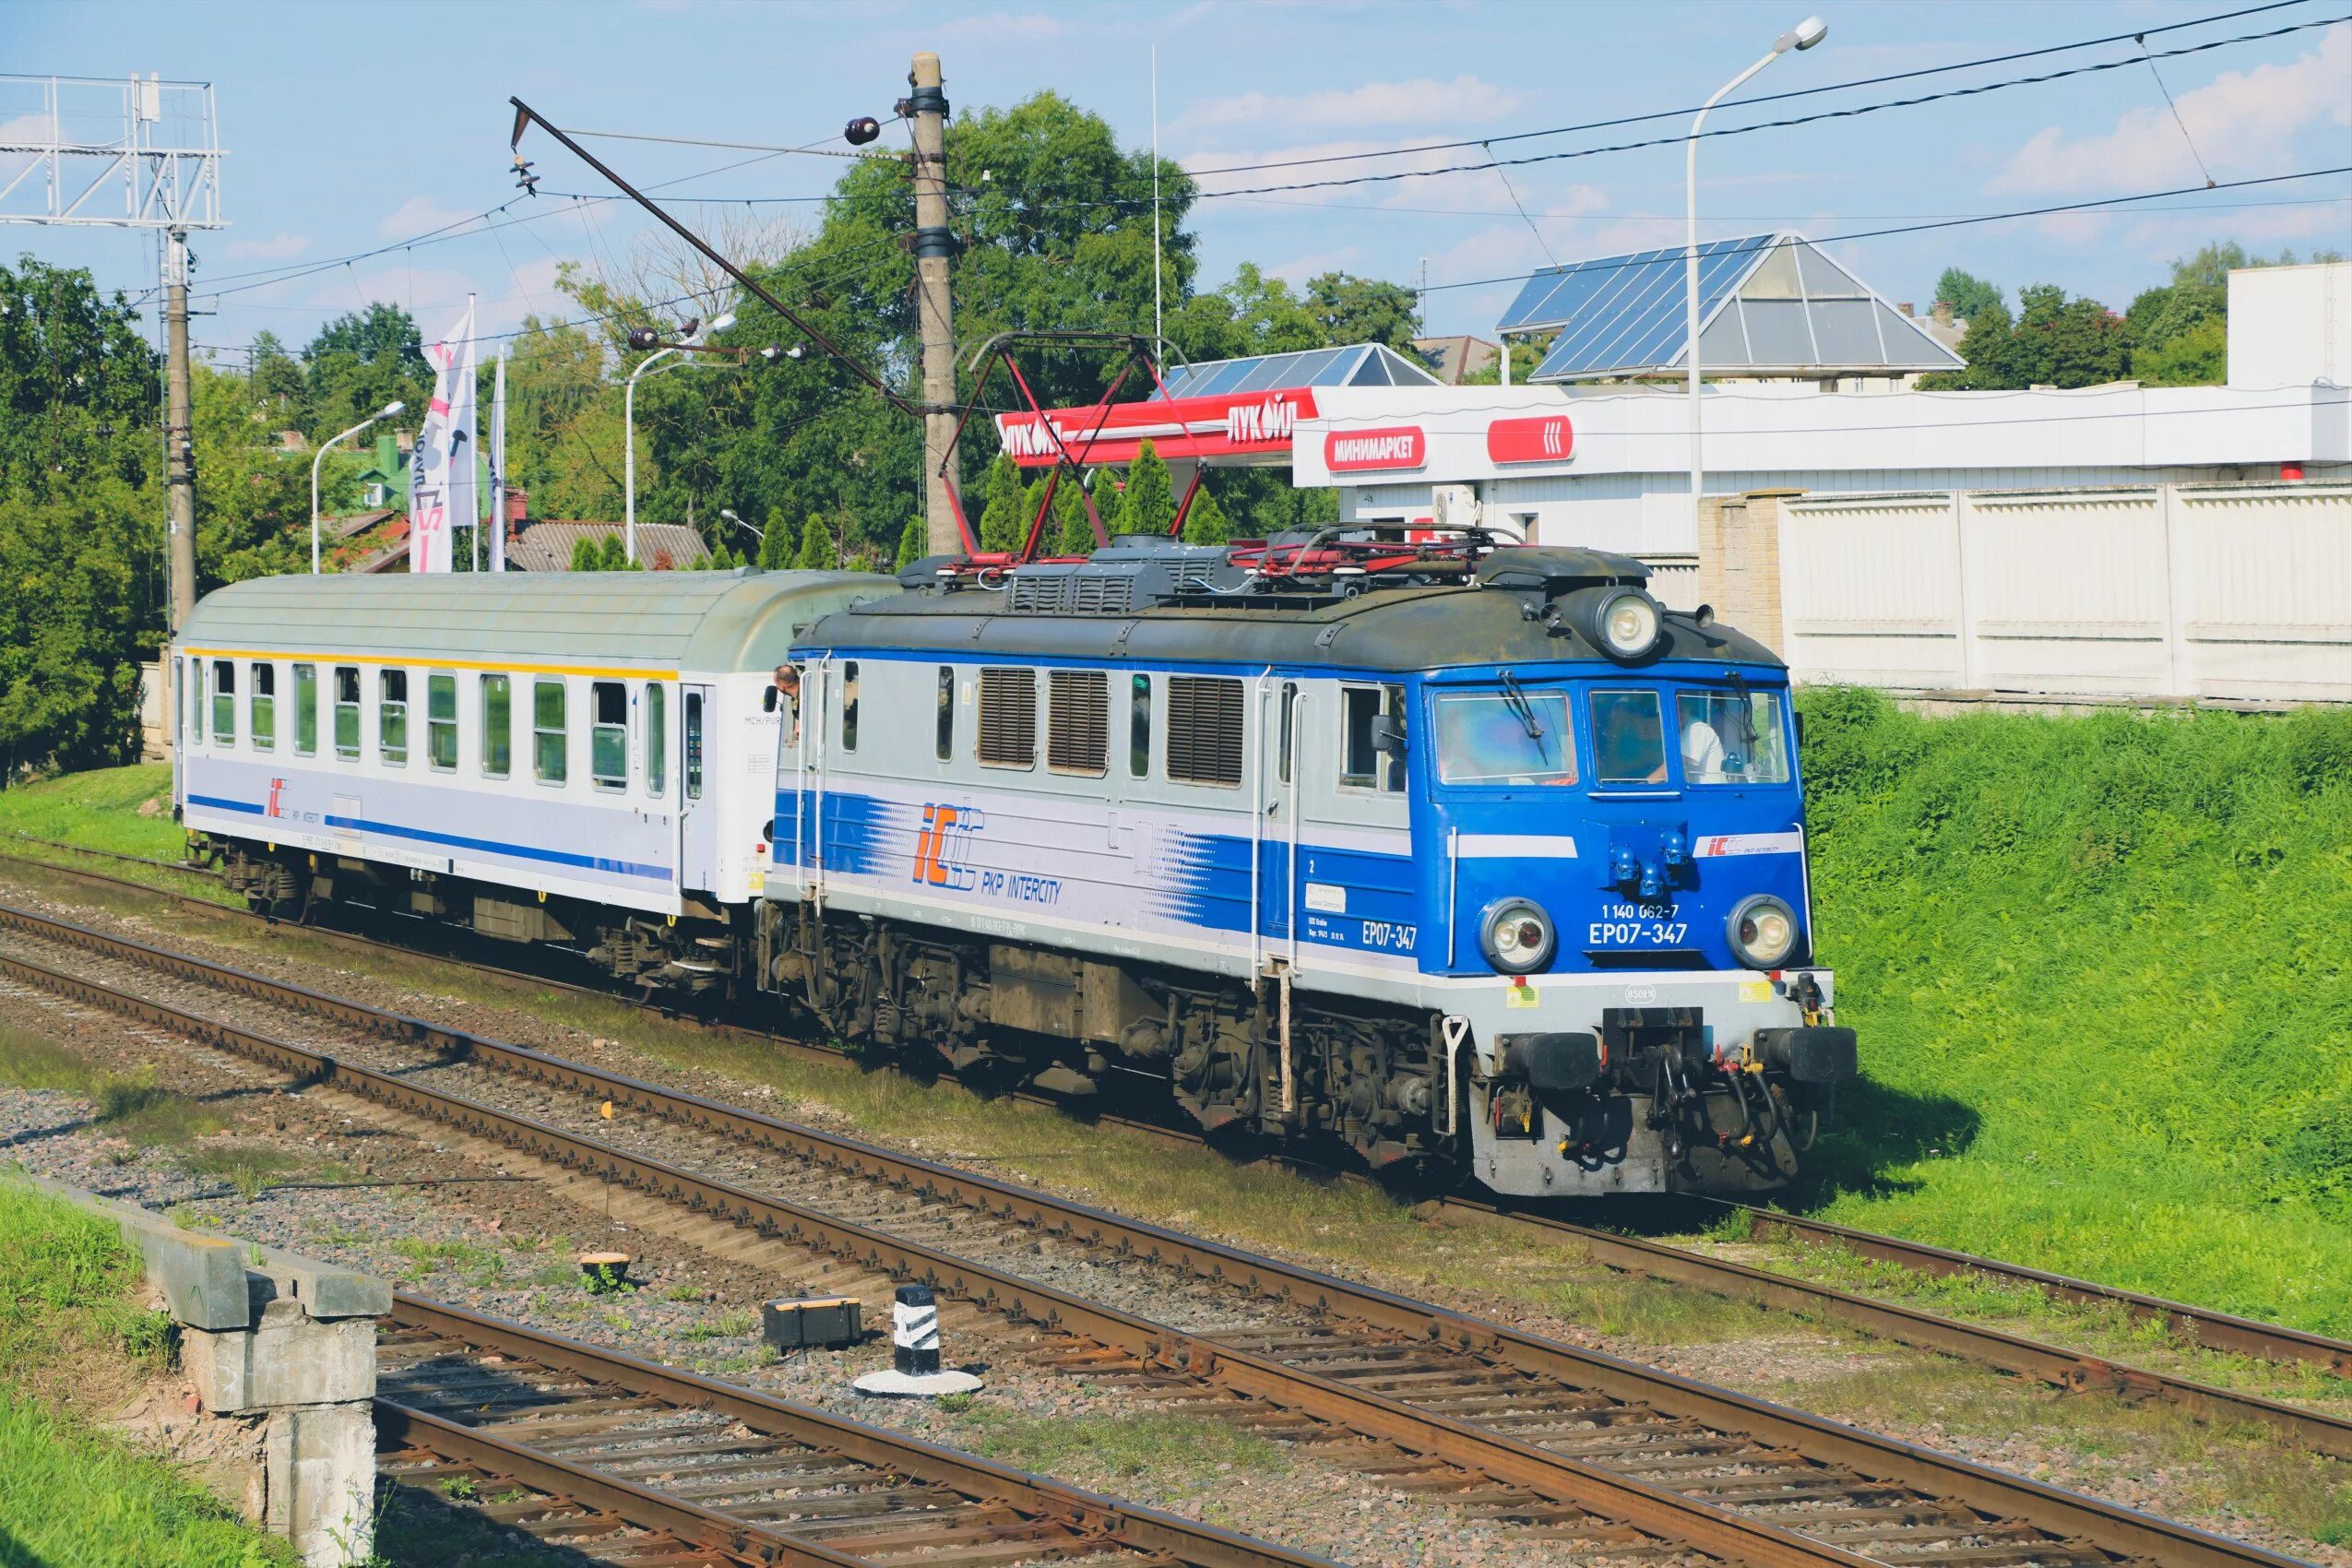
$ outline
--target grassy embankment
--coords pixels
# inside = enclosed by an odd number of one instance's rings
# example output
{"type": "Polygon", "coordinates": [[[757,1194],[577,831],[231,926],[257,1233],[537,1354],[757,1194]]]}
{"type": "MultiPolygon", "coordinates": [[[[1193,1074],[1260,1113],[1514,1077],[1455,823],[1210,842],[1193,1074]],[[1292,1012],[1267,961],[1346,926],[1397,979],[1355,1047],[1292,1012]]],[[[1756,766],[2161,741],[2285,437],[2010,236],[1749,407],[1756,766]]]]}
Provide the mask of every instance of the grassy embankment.
{"type": "MultiPolygon", "coordinates": [[[[1824,1141],[1812,1187],[1791,1197],[1841,1220],[2336,1334],[2352,1329],[2352,1006],[2345,932],[2352,930],[2352,713],[2044,718],[1999,713],[1926,720],[1862,691],[1819,691],[1806,696],[1817,907],[1823,957],[1840,969],[1840,1017],[1860,1030],[1868,1081],[1841,1103],[1842,1132],[1824,1141]]],[[[134,808],[165,787],[165,770],[154,766],[84,775],[0,792],[0,834],[19,831],[137,853],[172,853],[177,829],[134,808]]],[[[886,1076],[821,1091],[853,1124],[904,1127],[919,1096],[886,1076]]],[[[1325,1245],[1357,1225],[1380,1235],[1376,1198],[1325,1194],[1305,1240],[1325,1245]]],[[[1005,1137],[1050,1159],[1023,1118],[1005,1137]]],[[[1200,1221],[1216,1229],[1223,1200],[1202,1191],[1200,1221]]],[[[704,1040],[690,1049],[710,1066],[732,1054],[704,1040]]],[[[1141,1163],[1166,1175],[1167,1157],[1145,1151],[1141,1163]]]]}
{"type": "Polygon", "coordinates": [[[114,1227],[18,1182],[0,1180],[0,1255],[9,1259],[7,1289],[0,1294],[0,1561],[149,1568],[263,1568],[292,1562],[285,1547],[255,1532],[165,1464],[141,1455],[92,1426],[67,1404],[96,1390],[129,1392],[139,1377],[162,1369],[164,1320],[139,1306],[141,1266],[114,1227]]]}

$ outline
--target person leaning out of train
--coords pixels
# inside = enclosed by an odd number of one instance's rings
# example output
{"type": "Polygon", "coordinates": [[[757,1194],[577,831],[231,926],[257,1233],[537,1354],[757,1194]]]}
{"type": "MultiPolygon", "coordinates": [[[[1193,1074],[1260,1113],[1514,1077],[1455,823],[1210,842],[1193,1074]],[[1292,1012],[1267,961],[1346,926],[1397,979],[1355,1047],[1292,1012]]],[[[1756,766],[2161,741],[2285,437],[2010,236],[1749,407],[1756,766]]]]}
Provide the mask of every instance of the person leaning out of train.
{"type": "Polygon", "coordinates": [[[788,746],[798,742],[800,719],[801,675],[797,666],[788,662],[778,665],[773,675],[773,687],[778,695],[770,702],[780,713],[781,742],[788,746]]]}

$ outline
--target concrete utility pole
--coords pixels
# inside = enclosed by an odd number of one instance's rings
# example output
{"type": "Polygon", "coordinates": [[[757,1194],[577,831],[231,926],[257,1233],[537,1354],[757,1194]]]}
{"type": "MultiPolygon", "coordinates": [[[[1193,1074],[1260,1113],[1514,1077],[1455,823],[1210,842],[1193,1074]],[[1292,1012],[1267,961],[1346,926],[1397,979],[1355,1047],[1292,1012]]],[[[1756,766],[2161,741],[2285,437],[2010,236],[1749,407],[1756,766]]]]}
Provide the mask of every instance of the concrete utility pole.
{"type": "Polygon", "coordinates": [[[167,570],[171,611],[168,629],[175,639],[193,610],[196,595],[195,493],[187,300],[188,257],[185,231],[167,230],[164,272],[167,339],[166,392],[167,529],[168,533],[167,570]]]}
{"type": "Polygon", "coordinates": [[[918,277],[918,306],[923,365],[924,483],[927,550],[932,553],[960,553],[964,548],[943,474],[954,453],[956,380],[949,261],[956,249],[946,202],[944,129],[948,109],[938,55],[924,51],[913,55],[908,107],[912,127],[917,230],[913,238],[918,277]]]}

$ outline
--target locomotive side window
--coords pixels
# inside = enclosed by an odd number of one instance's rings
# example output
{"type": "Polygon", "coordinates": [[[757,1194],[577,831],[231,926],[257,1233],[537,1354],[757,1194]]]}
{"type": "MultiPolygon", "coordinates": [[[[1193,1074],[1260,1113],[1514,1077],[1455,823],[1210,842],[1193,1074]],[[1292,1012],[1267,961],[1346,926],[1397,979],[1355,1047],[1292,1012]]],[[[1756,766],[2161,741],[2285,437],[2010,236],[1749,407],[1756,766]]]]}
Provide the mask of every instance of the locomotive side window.
{"type": "Polygon", "coordinates": [[[1150,763],[1152,707],[1152,678],[1145,673],[1131,676],[1130,692],[1130,771],[1132,777],[1140,778],[1148,776],[1150,763]]]}
{"type": "Polygon", "coordinates": [[[853,753],[857,750],[859,720],[860,669],[859,661],[849,659],[843,664],[841,734],[844,753],[853,753]]]}
{"type": "Polygon", "coordinates": [[[454,771],[457,765],[458,745],[456,680],[453,672],[440,671],[428,673],[428,765],[434,771],[454,771]]]}
{"type": "Polygon", "coordinates": [[[1598,783],[1605,786],[1614,784],[1664,784],[1667,780],[1667,762],[1658,694],[1647,691],[1597,691],[1591,695],[1591,707],[1598,783]]]}
{"type": "Polygon", "coordinates": [[[1101,671],[1054,671],[1049,676],[1048,764],[1052,771],[1100,778],[1107,772],[1109,713],[1108,676],[1101,671]]]}
{"type": "Polygon", "coordinates": [[[315,665],[299,662],[292,667],[292,684],[294,707],[294,750],[297,755],[308,756],[315,754],[318,742],[318,681],[315,665]]]}
{"type": "Polygon", "coordinates": [[[256,661],[250,666],[249,728],[255,749],[266,751],[274,749],[275,736],[275,666],[269,662],[256,661]]]}
{"type": "Polygon", "coordinates": [[[645,688],[647,761],[647,792],[653,798],[660,798],[666,791],[667,769],[666,687],[659,682],[648,682],[645,688]]]}
{"type": "Polygon", "coordinates": [[[379,672],[379,744],[382,763],[390,766],[405,766],[408,750],[407,703],[408,686],[406,671],[386,669],[379,672]]]}
{"type": "Polygon", "coordinates": [[[590,773],[592,784],[600,790],[621,791],[627,784],[627,705],[625,685],[618,682],[591,683],[590,773]]]}
{"type": "Polygon", "coordinates": [[[1790,778],[1778,694],[1764,692],[1684,691],[1677,694],[1677,718],[1684,780],[1690,784],[1781,784],[1790,778]]]}
{"type": "Polygon", "coordinates": [[[1442,696],[1435,707],[1438,772],[1441,783],[1455,786],[1538,784],[1562,785],[1576,783],[1576,757],[1566,695],[1556,691],[1530,693],[1513,687],[1503,693],[1442,696]]]}
{"type": "Polygon", "coordinates": [[[685,695],[683,760],[686,798],[698,801],[703,795],[704,766],[704,699],[701,692],[690,692],[685,695]]]}
{"type": "Polygon", "coordinates": [[[1168,680],[1166,771],[1170,780],[1238,788],[1242,777],[1244,743],[1244,685],[1238,678],[1170,676],[1168,680]]]}
{"type": "Polygon", "coordinates": [[[1394,684],[1378,686],[1348,686],[1342,689],[1343,753],[1340,786],[1348,788],[1399,792],[1405,789],[1406,770],[1404,751],[1399,747],[1384,755],[1378,742],[1380,719],[1393,719],[1396,731],[1402,734],[1406,719],[1403,688],[1394,684]]]}
{"type": "Polygon", "coordinates": [[[935,758],[942,762],[951,760],[953,754],[956,680],[953,667],[943,665],[938,668],[935,727],[935,758]]]}
{"type": "Polygon", "coordinates": [[[1037,719],[1036,672],[1030,669],[992,667],[981,669],[978,755],[982,766],[1029,769],[1035,763],[1037,719]]]}
{"type": "Polygon", "coordinates": [[[567,725],[565,683],[560,679],[535,681],[533,695],[533,731],[535,777],[541,782],[562,785],[567,778],[567,725]]]}
{"type": "Polygon", "coordinates": [[[234,666],[231,660],[218,659],[212,663],[212,737],[215,743],[223,746],[234,745],[236,735],[234,703],[235,692],[234,666]]]}
{"type": "Polygon", "coordinates": [[[357,666],[339,666],[334,669],[334,740],[337,755],[343,760],[357,760],[361,754],[361,680],[357,666]]]}
{"type": "Polygon", "coordinates": [[[1278,781],[1288,786],[1292,780],[1294,733],[1294,723],[1299,688],[1295,682],[1286,682],[1280,690],[1278,781]]]}
{"type": "Polygon", "coordinates": [[[504,779],[509,776],[511,767],[512,699],[510,677],[504,674],[484,674],[481,679],[482,730],[482,772],[486,778],[504,779]]]}

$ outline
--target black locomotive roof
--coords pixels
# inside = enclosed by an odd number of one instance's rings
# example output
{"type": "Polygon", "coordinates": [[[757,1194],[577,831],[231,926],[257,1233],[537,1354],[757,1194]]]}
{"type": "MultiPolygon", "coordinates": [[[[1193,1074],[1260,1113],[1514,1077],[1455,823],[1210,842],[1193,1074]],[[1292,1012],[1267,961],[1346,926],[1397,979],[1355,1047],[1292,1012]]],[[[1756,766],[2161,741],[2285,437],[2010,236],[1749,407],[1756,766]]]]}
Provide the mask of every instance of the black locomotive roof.
{"type": "MultiPolygon", "coordinates": [[[[1477,583],[1375,588],[1354,598],[1278,608],[1249,607],[1249,600],[1145,605],[1115,614],[1013,612],[1004,590],[921,588],[861,603],[815,623],[802,639],[802,646],[844,651],[864,648],[963,656],[980,654],[1097,661],[1203,662],[1332,667],[1400,673],[1445,669],[1585,660],[1621,669],[1564,624],[1555,631],[1529,613],[1527,598],[1504,587],[1496,556],[1477,583]]],[[[1760,642],[1718,623],[1702,626],[1688,613],[1668,613],[1658,652],[1644,664],[1672,659],[1781,670],[1783,662],[1760,642]]],[[[1646,576],[1645,568],[1627,560],[1628,577],[1646,576]]]]}

